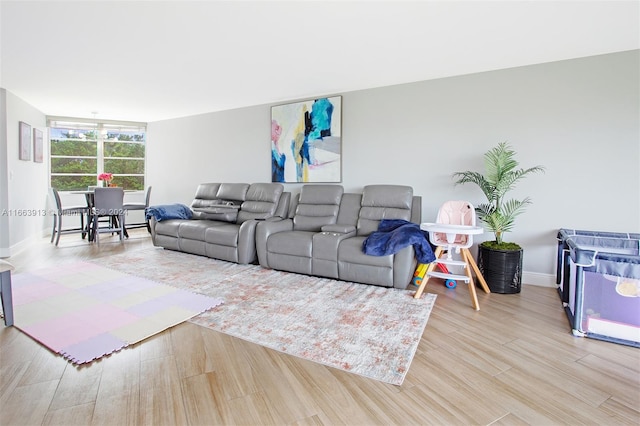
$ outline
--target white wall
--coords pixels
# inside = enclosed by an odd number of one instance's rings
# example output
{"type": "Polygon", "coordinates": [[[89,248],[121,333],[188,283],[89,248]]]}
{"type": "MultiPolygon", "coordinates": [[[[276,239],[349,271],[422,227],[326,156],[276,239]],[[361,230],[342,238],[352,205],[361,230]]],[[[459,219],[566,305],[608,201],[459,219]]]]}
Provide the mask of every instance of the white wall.
{"type": "Polygon", "coordinates": [[[0,136],[0,150],[3,154],[0,158],[0,165],[2,169],[0,173],[0,224],[0,257],[6,257],[18,251],[35,238],[42,237],[51,220],[51,216],[46,216],[48,181],[48,141],[45,115],[10,92],[0,88],[0,96],[4,107],[0,113],[3,124],[0,136]],[[19,140],[19,121],[27,122],[32,128],[31,141],[33,145],[33,129],[37,128],[43,131],[44,139],[44,163],[34,163],[32,145],[32,161],[18,160],[19,140]]]}
{"type": "Polygon", "coordinates": [[[1,213],[8,210],[8,170],[7,147],[7,122],[6,111],[7,107],[6,102],[6,90],[0,88],[0,257],[8,257],[10,253],[9,230],[9,216],[1,213]]]}
{"type": "MultiPolygon", "coordinates": [[[[515,230],[506,239],[522,244],[525,251],[525,282],[547,284],[553,280],[557,231],[560,227],[621,232],[640,232],[640,90],[639,51],[626,52],[353,92],[343,93],[343,185],[347,191],[360,191],[366,184],[389,183],[412,185],[415,193],[423,196],[423,220],[433,220],[440,205],[449,199],[466,199],[476,204],[484,200],[480,191],[472,186],[454,187],[451,173],[470,169],[482,171],[482,154],[500,141],[507,141],[516,149],[522,168],[542,164],[548,171],[543,175],[533,175],[521,183],[513,194],[516,198],[532,197],[533,203],[517,221],[515,230]]],[[[199,182],[262,182],[270,180],[270,104],[253,107],[150,123],[148,127],[148,182],[154,186],[152,204],[171,202],[189,203],[199,182]]],[[[296,192],[300,185],[286,184],[287,189],[296,192]]]]}

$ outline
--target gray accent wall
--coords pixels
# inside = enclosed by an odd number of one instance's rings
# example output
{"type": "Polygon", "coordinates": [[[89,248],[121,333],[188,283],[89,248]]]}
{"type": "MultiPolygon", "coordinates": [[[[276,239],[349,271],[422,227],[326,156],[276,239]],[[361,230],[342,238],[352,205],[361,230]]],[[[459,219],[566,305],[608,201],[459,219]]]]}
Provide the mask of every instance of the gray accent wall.
{"type": "MultiPolygon", "coordinates": [[[[512,194],[515,198],[532,197],[533,203],[517,221],[515,230],[505,238],[524,246],[524,282],[552,286],[555,267],[556,234],[559,227],[622,232],[640,232],[640,51],[631,51],[352,92],[319,94],[323,96],[342,95],[342,183],[347,191],[360,191],[364,185],[380,183],[408,184],[423,198],[423,221],[433,221],[442,202],[461,198],[477,205],[484,200],[480,190],[471,186],[455,186],[451,176],[454,171],[482,170],[484,152],[502,141],[508,141],[518,153],[522,167],[544,165],[546,172],[523,180],[512,194]]],[[[190,202],[197,184],[203,182],[270,182],[270,104],[149,123],[148,130],[148,181],[154,188],[152,203],[190,202]]],[[[300,184],[285,184],[288,191],[297,192],[300,184]]],[[[486,232],[477,241],[494,238],[486,232]]]]}

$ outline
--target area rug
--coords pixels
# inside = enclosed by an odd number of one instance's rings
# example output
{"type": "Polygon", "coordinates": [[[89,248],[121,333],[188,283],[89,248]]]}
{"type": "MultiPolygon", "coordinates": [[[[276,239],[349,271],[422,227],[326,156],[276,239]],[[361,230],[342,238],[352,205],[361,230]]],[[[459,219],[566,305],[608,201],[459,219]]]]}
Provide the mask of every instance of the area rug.
{"type": "Polygon", "coordinates": [[[223,299],[210,297],[113,270],[91,262],[75,262],[18,274],[12,275],[15,326],[50,349],[76,364],[86,363],[121,349],[187,320],[200,313],[223,303],[223,299]]]}
{"type": "Polygon", "coordinates": [[[225,303],[218,308],[194,317],[191,322],[295,356],[394,385],[402,384],[414,356],[436,298],[434,294],[427,294],[421,299],[413,299],[414,291],[392,289],[271,270],[255,265],[242,265],[161,249],[152,249],[110,257],[100,261],[103,265],[128,273],[179,286],[190,291],[224,299],[225,303]]]}

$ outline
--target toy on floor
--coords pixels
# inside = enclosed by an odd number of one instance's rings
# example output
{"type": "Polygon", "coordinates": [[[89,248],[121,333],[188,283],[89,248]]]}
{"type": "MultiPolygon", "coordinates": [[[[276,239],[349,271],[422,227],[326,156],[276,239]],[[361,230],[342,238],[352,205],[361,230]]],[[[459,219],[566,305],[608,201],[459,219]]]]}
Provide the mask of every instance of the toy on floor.
{"type": "MultiPolygon", "coordinates": [[[[420,286],[430,264],[421,263],[417,265],[412,281],[412,284],[416,286],[420,286]]],[[[452,289],[457,286],[457,281],[450,279],[445,280],[445,287],[452,289]]],[[[442,273],[448,274],[449,272],[448,268],[443,264],[438,264],[436,265],[442,273]]]]}

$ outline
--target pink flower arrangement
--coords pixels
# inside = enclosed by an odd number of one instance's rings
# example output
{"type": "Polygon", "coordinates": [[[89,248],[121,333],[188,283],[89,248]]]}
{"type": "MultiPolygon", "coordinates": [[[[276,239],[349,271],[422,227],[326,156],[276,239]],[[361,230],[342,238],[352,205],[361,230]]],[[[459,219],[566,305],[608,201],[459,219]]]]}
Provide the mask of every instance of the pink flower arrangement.
{"type": "Polygon", "coordinates": [[[105,181],[109,185],[113,178],[113,174],[111,173],[102,173],[98,176],[98,180],[105,181]]]}

